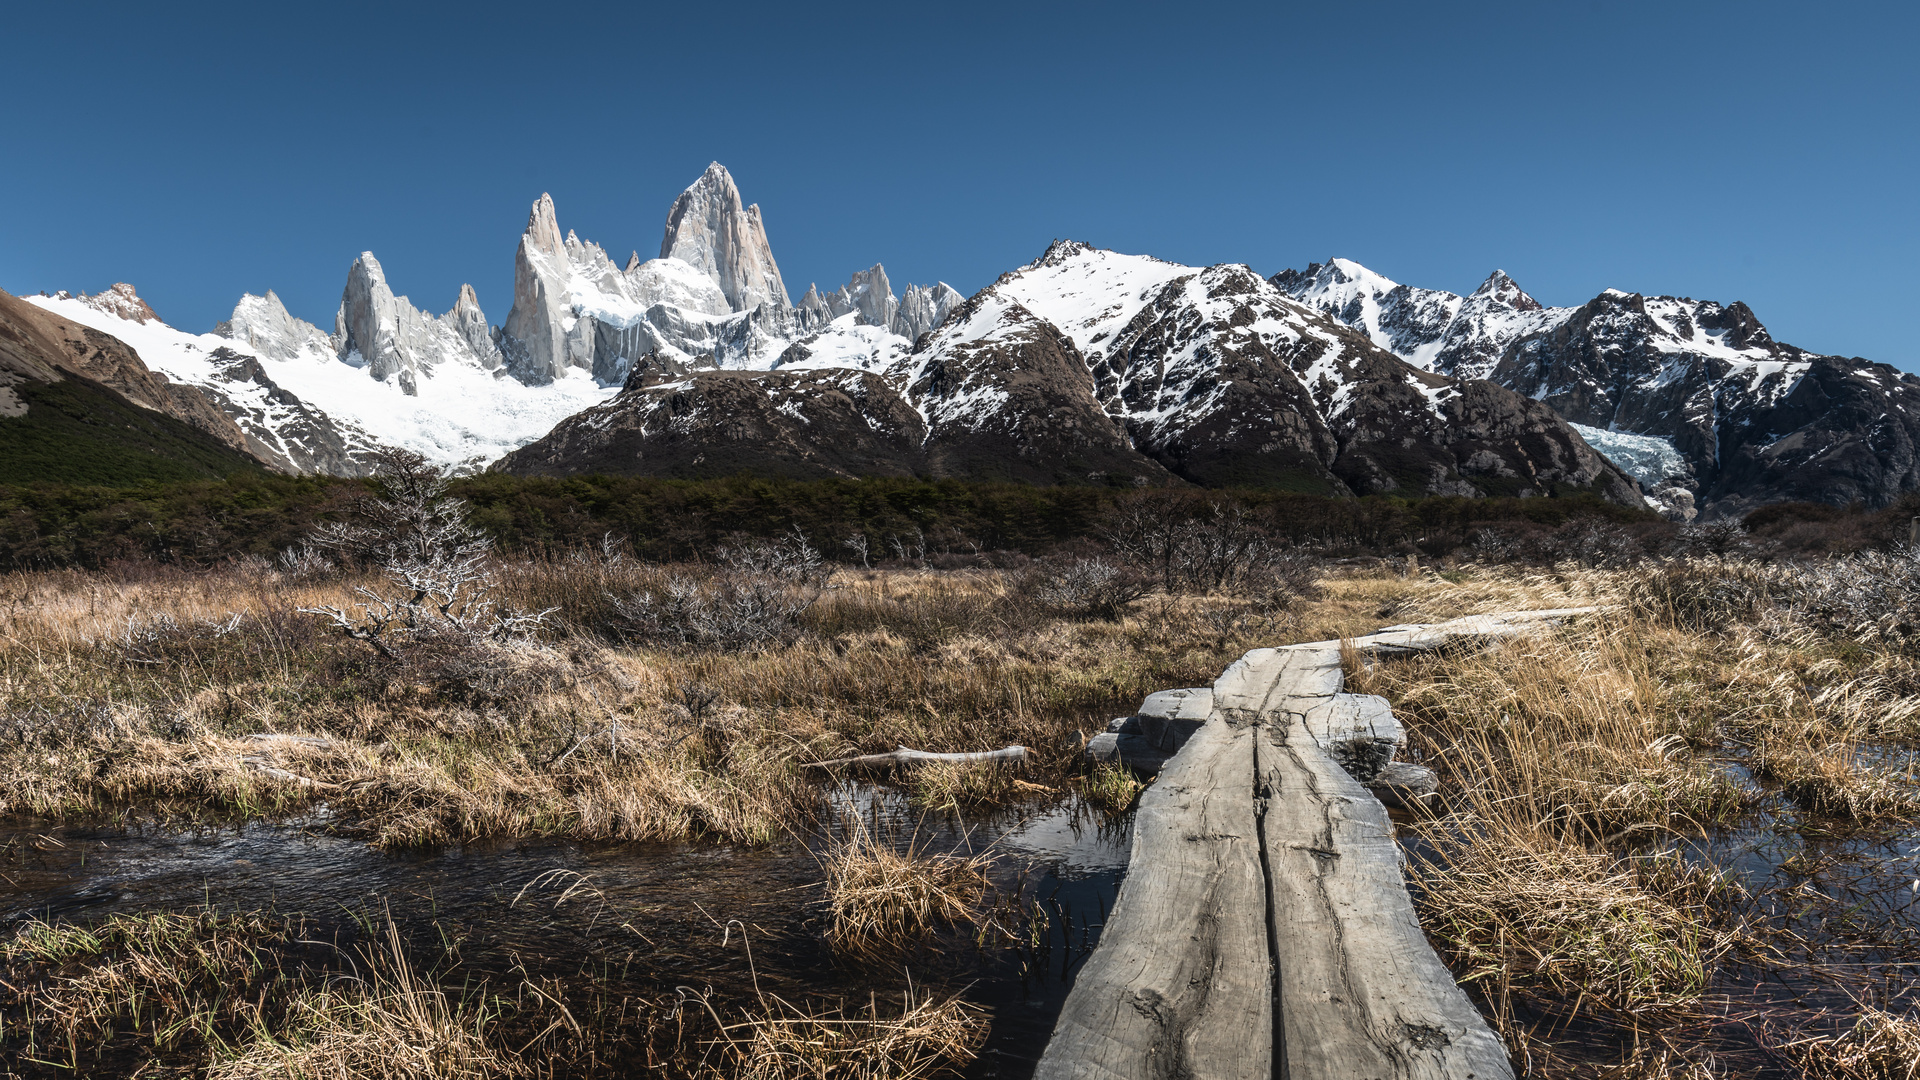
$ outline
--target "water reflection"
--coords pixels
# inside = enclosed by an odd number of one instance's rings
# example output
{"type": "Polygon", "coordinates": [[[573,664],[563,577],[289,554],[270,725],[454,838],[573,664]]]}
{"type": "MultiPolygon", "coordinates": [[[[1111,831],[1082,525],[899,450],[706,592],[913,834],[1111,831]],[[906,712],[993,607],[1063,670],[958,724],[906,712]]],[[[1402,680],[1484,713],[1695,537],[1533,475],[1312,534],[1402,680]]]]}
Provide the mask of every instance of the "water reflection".
{"type": "Polygon", "coordinates": [[[994,1017],[988,1045],[970,1075],[1015,1078],[1029,1074],[1078,967],[1090,951],[1113,904],[1130,849],[1130,817],[1113,821],[1069,795],[1010,811],[973,815],[918,812],[894,789],[861,783],[828,790],[825,830],[770,849],[651,844],[590,844],[556,841],[476,841],[390,854],[298,824],[183,827],[149,824],[0,826],[0,911],[10,918],[96,919],[116,911],[265,909],[306,919],[305,936],[347,947],[387,912],[423,950],[454,956],[443,976],[516,984],[523,977],[591,982],[611,995],[668,996],[681,985],[744,998],[752,977],[737,931],[727,940],[722,927],[736,919],[752,933],[754,969],[763,989],[793,1000],[894,991],[906,982],[962,989],[994,1017]],[[1006,910],[1041,908],[1046,915],[1012,935],[942,937],[879,969],[843,964],[824,944],[816,850],[857,823],[877,836],[928,851],[994,851],[1006,910]]]}

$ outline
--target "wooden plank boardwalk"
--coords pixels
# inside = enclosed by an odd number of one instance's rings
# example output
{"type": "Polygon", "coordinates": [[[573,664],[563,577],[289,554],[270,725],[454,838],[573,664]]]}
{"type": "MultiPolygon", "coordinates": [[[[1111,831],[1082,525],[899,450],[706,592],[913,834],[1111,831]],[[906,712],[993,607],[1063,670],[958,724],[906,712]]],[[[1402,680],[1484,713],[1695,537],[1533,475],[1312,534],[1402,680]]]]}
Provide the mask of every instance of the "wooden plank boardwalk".
{"type": "MultiPolygon", "coordinates": [[[[1513,1076],[1504,1048],[1430,948],[1414,915],[1387,810],[1367,787],[1404,737],[1384,700],[1342,693],[1342,643],[1331,641],[1252,651],[1229,668],[1212,687],[1162,692],[1089,746],[1089,753],[1160,773],[1140,799],[1128,875],[1094,952],[1080,971],[1035,1075],[1042,1080],[1310,1078],[1495,1080],[1513,1076]]],[[[1347,644],[1364,655],[1385,656],[1495,641],[1592,609],[1563,609],[1470,617],[1440,624],[1391,627],[1347,644]]]]}

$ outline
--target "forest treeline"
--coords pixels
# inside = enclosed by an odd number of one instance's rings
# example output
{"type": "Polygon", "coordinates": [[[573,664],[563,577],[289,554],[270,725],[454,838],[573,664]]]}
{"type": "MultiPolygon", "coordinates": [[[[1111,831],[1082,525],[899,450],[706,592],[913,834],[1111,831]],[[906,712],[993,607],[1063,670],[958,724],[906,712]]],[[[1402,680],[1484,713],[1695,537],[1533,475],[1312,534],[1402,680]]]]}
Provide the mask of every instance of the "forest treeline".
{"type": "MultiPolygon", "coordinates": [[[[1675,527],[1653,515],[1581,495],[1533,498],[1332,498],[1254,489],[1166,491],[883,478],[808,482],[749,477],[696,481],[633,477],[525,478],[485,473],[453,481],[453,493],[471,505],[471,519],[505,551],[536,555],[598,545],[610,533],[649,561],[693,560],[738,537],[773,537],[799,528],[831,559],[859,562],[857,537],[865,537],[868,559],[928,562],[1015,553],[1037,556],[1096,540],[1117,511],[1148,499],[1161,513],[1200,516],[1218,507],[1244,508],[1273,538],[1334,555],[1419,552],[1438,557],[1476,543],[1539,544],[1574,523],[1589,523],[1654,550],[1675,527]]],[[[0,485],[0,569],[103,568],[125,560],[207,565],[245,556],[273,558],[354,503],[374,481],[238,473],[227,480],[144,484],[131,487],[0,485]]],[[[1906,522],[1920,506],[1904,504],[1878,511],[1797,504],[1761,508],[1745,521],[1754,535],[1793,550],[1848,550],[1906,540],[1906,522]]]]}

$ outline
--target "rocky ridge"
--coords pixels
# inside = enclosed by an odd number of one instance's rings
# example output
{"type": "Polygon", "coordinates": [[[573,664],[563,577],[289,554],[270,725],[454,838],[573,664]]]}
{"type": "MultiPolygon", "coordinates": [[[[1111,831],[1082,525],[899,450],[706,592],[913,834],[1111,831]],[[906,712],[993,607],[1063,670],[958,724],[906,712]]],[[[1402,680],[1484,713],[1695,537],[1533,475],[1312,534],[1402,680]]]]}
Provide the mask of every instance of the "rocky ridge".
{"type": "MultiPolygon", "coordinates": [[[[833,353],[796,342],[774,373],[856,371],[869,401],[891,395],[920,421],[921,451],[904,459],[931,475],[1055,482],[1262,484],[1322,493],[1541,494],[1578,488],[1638,506],[1634,485],[1544,406],[1497,387],[1417,370],[1314,308],[1298,304],[1245,266],[1190,267],[1064,241],[956,307],[909,348],[833,353]]],[[[620,397],[501,460],[503,471],[549,474],[598,470],[706,476],[736,467],[766,431],[706,423],[701,430],[715,453],[704,460],[657,451],[671,429],[664,418],[719,415],[756,384],[773,399],[788,400],[792,384],[742,375],[723,383],[669,369],[652,358],[636,366],[620,397]]],[[[763,424],[784,425],[779,443],[850,444],[876,437],[870,416],[905,416],[897,405],[867,405],[822,433],[822,418],[771,405],[753,409],[763,424]]],[[[899,315],[871,301],[882,281],[875,268],[835,296],[854,323],[892,321],[899,315]]],[[[819,454],[783,462],[782,471],[849,476],[844,462],[819,454]]],[[[835,301],[810,288],[799,307],[833,314],[835,301]]],[[[888,421],[887,439],[917,426],[888,421]]]]}
{"type": "MultiPolygon", "coordinates": [[[[64,318],[40,304],[0,291],[0,426],[26,422],[30,427],[0,430],[0,441],[8,444],[7,472],[19,479],[29,478],[20,469],[53,469],[40,479],[53,479],[74,468],[94,482],[125,480],[131,475],[152,474],[154,461],[179,455],[161,467],[161,473],[219,476],[235,468],[259,468],[244,432],[196,387],[181,385],[148,368],[129,345],[86,324],[64,318]],[[22,445],[15,442],[36,429],[39,437],[63,439],[58,445],[22,445]],[[44,401],[55,401],[48,416],[35,415],[44,401]]],[[[132,325],[159,322],[128,285],[120,284],[93,297],[62,294],[61,302],[132,325]]]]}
{"type": "Polygon", "coordinates": [[[1441,373],[1486,379],[1545,403],[1590,434],[1588,440],[1625,460],[1657,504],[1675,518],[1736,516],[1764,503],[1786,499],[1881,506],[1920,486],[1920,379],[1871,361],[1815,354],[1774,340],[1747,305],[1607,290],[1580,307],[1546,307],[1497,270],[1469,297],[1400,285],[1344,259],[1276,275],[1272,282],[1294,299],[1324,311],[1410,363],[1441,373]],[[1644,440],[1664,442],[1670,454],[1644,440]]]}

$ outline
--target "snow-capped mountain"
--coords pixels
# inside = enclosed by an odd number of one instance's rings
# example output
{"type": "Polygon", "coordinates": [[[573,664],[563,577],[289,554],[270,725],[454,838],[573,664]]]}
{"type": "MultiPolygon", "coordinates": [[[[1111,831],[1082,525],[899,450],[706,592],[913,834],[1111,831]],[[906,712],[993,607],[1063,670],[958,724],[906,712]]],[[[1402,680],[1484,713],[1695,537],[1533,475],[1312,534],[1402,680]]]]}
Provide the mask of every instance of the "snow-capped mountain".
{"type": "Polygon", "coordinates": [[[789,362],[872,367],[903,355],[962,298],[949,286],[911,287],[895,298],[882,266],[855,273],[846,287],[791,307],[757,206],[743,206],[731,176],[716,162],[677,199],[669,213],[660,258],[615,267],[601,246],[561,232],[550,196],[535,201],[515,257],[516,291],[504,325],[491,328],[472,287],[463,284],[451,310],[436,316],[394,293],[375,254],[366,251],[351,263],[331,333],[290,314],[276,294],[246,295],[212,334],[194,334],[168,326],[124,283],[93,297],[62,293],[25,299],[129,343],[153,370],[181,385],[195,387],[237,424],[249,452],[282,472],[358,475],[368,452],[381,444],[405,447],[454,469],[473,471],[549,432],[557,422],[613,396],[639,357],[658,371],[688,371],[703,367],[767,369],[789,362]]]}
{"type": "Polygon", "coordinates": [[[498,338],[511,374],[536,385],[578,368],[607,385],[623,383],[636,360],[645,357],[661,371],[684,372],[708,365],[723,369],[769,369],[782,363],[790,346],[802,345],[800,356],[907,348],[962,299],[949,286],[909,287],[904,301],[895,297],[881,265],[853,274],[849,284],[828,295],[811,285],[799,305],[791,305],[756,204],[745,206],[730,174],[715,162],[672,204],[659,257],[642,263],[635,252],[622,268],[615,265],[600,245],[561,233],[551,198],[544,195],[534,204],[516,254],[514,303],[498,338]],[[883,337],[858,331],[861,327],[878,328],[883,337]]]}
{"type": "Polygon", "coordinates": [[[1323,310],[1416,366],[1447,374],[1488,379],[1547,404],[1583,428],[1639,439],[1591,440],[1630,470],[1659,505],[1676,517],[1735,515],[1762,503],[1786,499],[1883,505],[1905,491],[1920,489],[1920,379],[1865,360],[1826,356],[1774,341],[1747,306],[1608,290],[1579,308],[1545,308],[1499,270],[1469,297],[1400,285],[1351,262],[1338,259],[1274,276],[1273,283],[1295,299],[1323,310]],[[1656,451],[1647,439],[1664,441],[1667,451],[1656,451]]]}
{"type": "MultiPolygon", "coordinates": [[[[124,342],[0,290],[0,473],[9,482],[131,483],[136,481],[215,479],[260,466],[247,451],[245,434],[197,389],[174,383],[149,369],[124,342]]],[[[95,297],[99,307],[110,307],[134,324],[158,320],[130,289],[120,288],[95,297]]]]}
{"type": "Polygon", "coordinates": [[[154,319],[134,321],[89,297],[60,294],[23,298],[69,320],[109,334],[131,346],[148,367],[176,383],[197,388],[239,426],[254,457],[283,472],[359,475],[366,452],[382,444],[408,448],[451,467],[474,470],[547,432],[556,422],[612,394],[585,375],[531,388],[487,369],[458,327],[464,315],[458,306],[444,317],[423,314],[388,289],[376,260],[365,254],[352,265],[335,336],[289,315],[276,296],[242,297],[233,317],[212,334],[191,334],[154,319]]]}
{"type": "MultiPolygon", "coordinates": [[[[792,475],[850,475],[837,446],[885,442],[917,473],[1052,482],[1090,480],[1274,485],[1323,493],[1536,494],[1579,488],[1638,505],[1632,484],[1546,407],[1489,384],[1419,371],[1313,307],[1296,302],[1245,266],[1190,267],[1063,241],[953,309],[909,349],[839,350],[820,347],[885,314],[873,306],[836,318],[827,331],[792,345],[771,377],[746,372],[684,371],[641,357],[618,398],[561,424],[550,436],[507,457],[497,468],[544,475],[606,469],[684,475],[731,471],[759,445],[770,448],[762,467],[792,475]],[[844,372],[818,384],[823,395],[860,398],[833,419],[793,404],[793,374],[844,372]],[[728,415],[751,415],[755,422],[728,428],[728,415]],[[696,431],[706,457],[686,452],[696,431]],[[757,386],[766,400],[745,406],[757,386]]],[[[858,310],[859,275],[846,292],[858,310]]]]}

